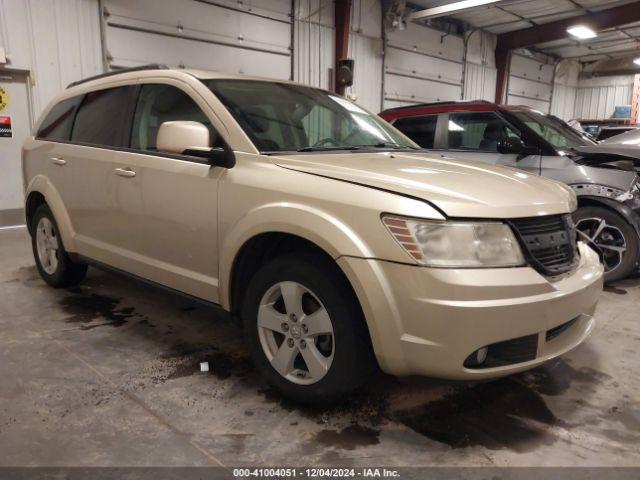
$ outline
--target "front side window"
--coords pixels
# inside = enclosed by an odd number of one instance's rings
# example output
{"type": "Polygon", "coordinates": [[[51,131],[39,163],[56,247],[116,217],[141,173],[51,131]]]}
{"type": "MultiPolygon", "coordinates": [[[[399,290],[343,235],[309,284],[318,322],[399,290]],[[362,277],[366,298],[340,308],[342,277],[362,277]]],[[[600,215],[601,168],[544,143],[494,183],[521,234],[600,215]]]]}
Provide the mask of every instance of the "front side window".
{"type": "Polygon", "coordinates": [[[373,148],[417,148],[417,146],[397,130],[383,120],[343,98],[315,88],[275,82],[231,79],[214,79],[203,81],[226,107],[261,152],[282,152],[373,148]]]}
{"type": "Polygon", "coordinates": [[[209,119],[192,98],[184,91],[174,86],[162,84],[144,84],[141,89],[134,116],[131,139],[131,147],[136,149],[157,151],[157,138],[159,129],[162,123],[170,121],[195,121],[203,124],[210,129],[211,139],[215,138],[213,128],[209,119]]]}
{"type": "Polygon", "coordinates": [[[78,110],[74,124],[71,138],[73,142],[84,143],[94,145],[112,147],[123,147],[127,145],[130,125],[130,105],[134,87],[127,86],[113,88],[91,92],[86,95],[78,110]]]}
{"type": "Polygon", "coordinates": [[[544,139],[554,147],[561,150],[581,146],[595,145],[595,143],[579,133],[564,122],[552,116],[543,114],[535,111],[513,111],[512,114],[538,135],[544,139]]]}
{"type": "Polygon", "coordinates": [[[42,139],[54,141],[70,141],[74,113],[77,106],[83,97],[74,97],[62,101],[56,104],[47,115],[41,124],[36,136],[42,139]]]}
{"type": "Polygon", "coordinates": [[[515,137],[519,138],[520,134],[496,114],[492,112],[478,112],[476,113],[457,113],[449,115],[448,128],[448,140],[449,148],[453,149],[470,150],[490,152],[497,152],[499,143],[510,137],[515,137]]]}

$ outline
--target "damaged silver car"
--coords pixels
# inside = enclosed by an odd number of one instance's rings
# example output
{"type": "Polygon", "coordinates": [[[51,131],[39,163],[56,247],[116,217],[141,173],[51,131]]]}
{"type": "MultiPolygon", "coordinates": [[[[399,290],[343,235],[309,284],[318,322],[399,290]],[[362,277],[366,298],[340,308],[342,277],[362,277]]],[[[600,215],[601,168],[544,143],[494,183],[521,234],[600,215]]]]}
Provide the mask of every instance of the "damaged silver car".
{"type": "MultiPolygon", "coordinates": [[[[522,106],[499,105],[482,101],[415,105],[383,111],[380,115],[424,148],[441,152],[443,156],[486,161],[494,164],[511,166],[560,181],[572,187],[578,196],[579,207],[573,216],[578,232],[600,255],[606,271],[605,281],[614,281],[624,278],[637,268],[640,257],[640,190],[638,176],[640,169],[640,133],[632,132],[611,138],[617,143],[597,143],[556,117],[522,106]]],[[[550,248],[549,255],[558,254],[550,248]]]]}

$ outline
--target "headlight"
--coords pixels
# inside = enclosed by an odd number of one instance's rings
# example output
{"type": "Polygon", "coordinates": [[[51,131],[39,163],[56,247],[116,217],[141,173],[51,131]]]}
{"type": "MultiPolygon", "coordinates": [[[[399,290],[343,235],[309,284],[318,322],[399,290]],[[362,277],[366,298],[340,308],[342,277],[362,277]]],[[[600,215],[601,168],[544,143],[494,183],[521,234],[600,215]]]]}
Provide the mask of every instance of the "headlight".
{"type": "Polygon", "coordinates": [[[576,211],[578,207],[577,195],[573,189],[569,189],[570,195],[569,204],[570,212],[572,213],[576,211]]]}
{"type": "Polygon", "coordinates": [[[509,267],[525,265],[525,261],[518,243],[510,227],[506,224],[495,222],[440,222],[414,219],[385,215],[382,219],[389,231],[405,250],[422,265],[435,267],[464,268],[509,267]]]}

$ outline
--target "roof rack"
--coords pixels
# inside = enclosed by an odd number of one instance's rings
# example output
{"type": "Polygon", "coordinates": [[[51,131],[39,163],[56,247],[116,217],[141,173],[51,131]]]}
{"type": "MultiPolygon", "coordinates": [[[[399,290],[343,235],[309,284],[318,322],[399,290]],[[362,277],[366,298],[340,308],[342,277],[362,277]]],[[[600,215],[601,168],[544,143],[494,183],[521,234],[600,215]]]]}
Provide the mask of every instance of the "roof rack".
{"type": "Polygon", "coordinates": [[[457,105],[487,104],[490,105],[494,103],[489,101],[483,100],[471,100],[469,101],[448,101],[428,103],[422,103],[403,106],[386,109],[385,112],[400,111],[407,109],[438,106],[457,105]]]}
{"type": "Polygon", "coordinates": [[[164,64],[148,64],[144,65],[135,67],[120,69],[89,77],[70,83],[67,87],[67,89],[87,82],[123,73],[150,70],[165,70],[170,68],[164,64]]]}

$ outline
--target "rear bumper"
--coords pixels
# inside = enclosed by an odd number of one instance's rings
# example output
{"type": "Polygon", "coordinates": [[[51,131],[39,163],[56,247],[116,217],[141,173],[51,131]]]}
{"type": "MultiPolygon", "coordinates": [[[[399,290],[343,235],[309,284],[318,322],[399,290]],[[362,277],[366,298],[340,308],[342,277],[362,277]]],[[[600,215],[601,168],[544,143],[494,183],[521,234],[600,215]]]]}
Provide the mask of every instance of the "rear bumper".
{"type": "Polygon", "coordinates": [[[434,269],[375,260],[341,257],[339,263],[352,282],[363,307],[379,364],[384,371],[397,375],[415,374],[454,379],[479,379],[496,377],[528,369],[566,352],[580,344],[592,331],[594,324],[593,315],[602,286],[603,271],[595,251],[580,243],[580,263],[574,271],[558,279],[549,280],[530,268],[474,269],[434,269]],[[516,360],[485,368],[464,367],[465,359],[478,348],[528,336],[528,345],[533,348],[533,357],[523,361],[521,356],[516,360]],[[563,328],[556,328],[571,321],[563,328]]]}

